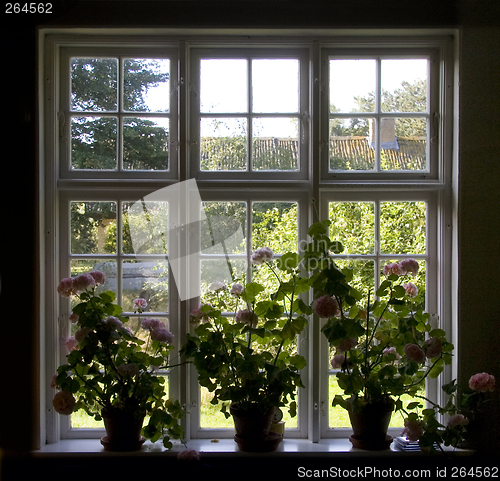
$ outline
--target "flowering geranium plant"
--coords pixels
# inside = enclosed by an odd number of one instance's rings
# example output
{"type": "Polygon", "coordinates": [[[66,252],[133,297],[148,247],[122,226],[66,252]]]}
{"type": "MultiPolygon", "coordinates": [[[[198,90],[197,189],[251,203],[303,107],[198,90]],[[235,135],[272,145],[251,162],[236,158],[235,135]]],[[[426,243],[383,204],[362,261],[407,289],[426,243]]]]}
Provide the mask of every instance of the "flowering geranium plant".
{"type": "Polygon", "coordinates": [[[383,279],[375,293],[365,299],[359,290],[350,285],[353,275],[352,270],[338,268],[330,253],[342,252],[342,246],[328,237],[330,220],[311,225],[309,233],[313,240],[308,246],[307,255],[309,262],[314,259],[318,268],[313,275],[312,285],[315,291],[314,312],[326,321],[322,329],[333,351],[331,365],[337,372],[337,381],[344,394],[334,396],[333,406],[339,405],[352,412],[359,412],[367,405],[377,403],[393,404],[396,411],[401,411],[405,419],[405,433],[411,441],[419,440],[422,449],[432,449],[436,445],[458,444],[468,421],[459,409],[472,406],[477,399],[478,385],[491,387],[494,382],[488,375],[476,378],[471,381],[472,394],[452,398],[457,386],[453,383],[443,386],[444,391],[451,396],[449,402],[442,407],[426,399],[424,389],[426,377],[437,378],[443,370],[445,365],[451,363],[453,346],[446,338],[446,333],[441,329],[433,327],[430,315],[422,310],[415,298],[418,294],[418,287],[413,281],[419,270],[419,263],[413,259],[406,259],[383,266],[383,279]],[[413,399],[405,405],[402,398],[407,394],[413,399]],[[450,419],[441,424],[442,416],[450,419]]]}
{"type": "Polygon", "coordinates": [[[161,438],[165,447],[171,447],[170,438],[178,439],[184,435],[178,421],[184,414],[179,402],[166,397],[164,380],[159,371],[167,368],[169,354],[172,349],[173,335],[160,319],[140,318],[147,306],[146,300],[140,298],[133,301],[135,312],[139,314],[139,323],[135,333],[126,324],[129,318],[122,316],[122,308],[114,303],[115,295],[112,291],[98,293],[96,288],[105,283],[105,275],[98,270],[72,277],[61,280],[57,289],[62,297],[76,297],[80,302],[74,306],[69,320],[79,329],[66,342],[68,353],[66,363],[59,367],[51,382],[51,387],[58,390],[53,399],[53,407],[59,414],[68,415],[81,408],[97,420],[101,420],[104,412],[122,412],[131,413],[139,419],[149,415],[149,422],[143,429],[143,434],[153,442],[161,438]]]}
{"type": "Polygon", "coordinates": [[[212,403],[222,402],[222,412],[229,418],[228,403],[237,403],[244,411],[256,405],[263,413],[273,407],[288,406],[291,417],[297,415],[295,398],[298,387],[303,387],[299,371],[307,365],[304,357],[297,353],[296,339],[307,323],[306,315],[312,312],[299,295],[310,290],[310,279],[300,275],[300,256],[294,253],[287,253],[276,259],[271,248],[263,247],[253,252],[251,259],[254,269],[267,269],[267,273],[279,282],[266,296],[266,287],[261,283],[253,281],[244,285],[235,283],[228,288],[224,282],[216,281],[209,286],[210,293],[201,306],[191,312],[191,322],[195,327],[193,334],[188,334],[186,343],[181,352],[193,362],[198,372],[199,383],[213,393],[212,403]]]}

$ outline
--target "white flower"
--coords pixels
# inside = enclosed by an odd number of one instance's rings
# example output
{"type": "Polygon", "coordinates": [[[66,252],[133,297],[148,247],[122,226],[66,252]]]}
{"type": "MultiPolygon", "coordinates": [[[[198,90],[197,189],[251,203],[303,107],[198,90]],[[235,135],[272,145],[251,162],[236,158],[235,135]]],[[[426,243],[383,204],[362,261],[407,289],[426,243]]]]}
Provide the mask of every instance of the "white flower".
{"type": "Polygon", "coordinates": [[[227,288],[226,286],[223,282],[217,281],[215,281],[211,283],[209,287],[209,290],[213,292],[217,292],[228,289],[227,288]]]}

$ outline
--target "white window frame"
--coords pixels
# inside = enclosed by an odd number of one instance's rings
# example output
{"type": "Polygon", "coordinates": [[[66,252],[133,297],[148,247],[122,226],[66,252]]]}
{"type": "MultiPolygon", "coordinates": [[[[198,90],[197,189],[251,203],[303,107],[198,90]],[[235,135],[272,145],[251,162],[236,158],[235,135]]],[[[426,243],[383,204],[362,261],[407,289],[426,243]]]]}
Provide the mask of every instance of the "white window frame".
{"type": "MultiPolygon", "coordinates": [[[[67,321],[65,310],[60,305],[55,288],[59,279],[68,274],[66,261],[61,260],[69,251],[61,235],[70,226],[63,221],[69,200],[135,200],[162,187],[195,177],[204,201],[209,199],[296,200],[299,204],[299,240],[305,239],[307,226],[317,218],[311,205],[314,198],[319,202],[321,216],[325,215],[324,207],[331,199],[367,198],[374,196],[402,200],[414,200],[412,193],[432,203],[433,230],[436,234],[435,255],[436,266],[426,290],[436,292],[426,305],[434,306],[441,326],[451,335],[456,325],[456,314],[451,294],[453,202],[452,167],[455,153],[453,149],[454,75],[454,42],[451,36],[411,30],[408,35],[366,35],[338,34],[318,35],[313,32],[288,31],[289,36],[251,32],[235,36],[234,32],[204,35],[193,32],[168,32],[125,36],[122,31],[104,35],[96,30],[76,34],[41,31],[40,53],[45,62],[40,66],[41,102],[41,172],[40,197],[43,203],[42,237],[44,246],[42,275],[43,297],[41,352],[42,372],[42,419],[46,418],[46,426],[41,435],[43,444],[74,436],[51,407],[52,391],[46,386],[65,354],[61,340],[67,321]],[[215,48],[220,49],[246,49],[249,55],[273,48],[277,51],[301,52],[301,127],[306,143],[302,148],[299,172],[229,172],[217,173],[199,171],[194,122],[199,122],[192,96],[197,90],[197,80],[192,72],[201,52],[215,48]],[[434,85],[426,114],[432,124],[428,137],[437,129],[438,135],[429,145],[429,172],[335,173],[328,171],[328,104],[328,70],[325,66],[330,54],[351,56],[355,52],[360,55],[408,55],[431,55],[434,66],[429,81],[434,85]],[[63,80],[68,58],[76,52],[91,56],[161,57],[173,55],[171,85],[170,170],[166,172],[135,172],[69,171],[67,167],[68,148],[62,140],[70,138],[64,95],[70,89],[63,80]]],[[[321,360],[327,347],[317,319],[311,318],[301,344],[309,361],[303,375],[307,384],[306,393],[299,393],[299,428],[289,436],[306,438],[314,442],[330,437],[345,436],[345,431],[328,429],[323,413],[329,398],[325,383],[328,377],[328,368],[321,360]]],[[[192,396],[197,384],[192,368],[182,367],[171,372],[171,393],[187,407],[200,401],[192,396]]],[[[186,334],[190,303],[177,301],[170,295],[170,316],[179,320],[173,329],[179,344],[186,334]]],[[[228,436],[228,432],[201,433],[196,414],[185,419],[188,437],[228,436]]],[[[77,431],[75,437],[101,437],[102,431],[77,431]]],[[[441,384],[451,380],[454,368],[446,370],[441,377],[441,384]]],[[[429,394],[439,401],[440,391],[436,382],[429,394]]]]}

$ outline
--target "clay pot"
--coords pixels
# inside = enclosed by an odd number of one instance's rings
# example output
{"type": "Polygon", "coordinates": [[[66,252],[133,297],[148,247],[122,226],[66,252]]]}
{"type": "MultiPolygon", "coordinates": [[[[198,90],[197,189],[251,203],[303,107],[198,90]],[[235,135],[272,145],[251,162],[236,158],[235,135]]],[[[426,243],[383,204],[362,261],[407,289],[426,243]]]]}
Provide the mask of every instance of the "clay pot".
{"type": "Polygon", "coordinates": [[[382,402],[369,403],[363,406],[359,412],[355,410],[349,404],[348,410],[352,428],[353,428],[353,435],[349,438],[354,447],[367,450],[381,450],[389,448],[392,441],[392,437],[388,436],[387,432],[394,407],[394,402],[390,400],[382,402]]]}
{"type": "Polygon", "coordinates": [[[111,451],[132,451],[139,450],[146,439],[141,434],[141,432],[144,419],[144,415],[139,414],[114,408],[102,409],[101,413],[103,418],[106,431],[106,436],[100,440],[106,450],[111,451]]]}

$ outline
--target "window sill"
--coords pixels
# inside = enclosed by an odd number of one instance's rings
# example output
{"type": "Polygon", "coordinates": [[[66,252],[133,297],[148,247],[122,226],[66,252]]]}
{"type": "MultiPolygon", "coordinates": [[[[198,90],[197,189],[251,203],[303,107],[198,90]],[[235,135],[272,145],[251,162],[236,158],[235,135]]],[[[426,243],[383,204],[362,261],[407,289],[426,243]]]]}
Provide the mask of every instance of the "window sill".
{"type": "MultiPolygon", "coordinates": [[[[422,453],[406,452],[396,447],[393,441],[389,449],[382,451],[367,451],[355,448],[354,449],[348,438],[336,438],[332,439],[323,439],[316,444],[306,439],[284,439],[275,451],[264,455],[282,456],[287,457],[291,454],[295,456],[304,456],[329,454],[329,456],[337,454],[343,456],[347,454],[355,456],[373,456],[377,457],[390,456],[394,454],[408,454],[413,455],[422,453]]],[[[139,451],[123,453],[106,452],[98,439],[69,439],[62,440],[57,443],[44,445],[40,450],[33,453],[35,456],[50,457],[55,455],[90,454],[102,453],[111,456],[125,455],[131,457],[156,455],[169,456],[176,456],[182,451],[186,449],[184,445],[176,442],[171,450],[165,450],[160,443],[152,444],[147,440],[139,451]]],[[[201,453],[217,457],[233,453],[251,456],[253,453],[241,452],[233,439],[195,439],[188,442],[187,447],[201,453]]],[[[445,447],[446,451],[459,455],[473,454],[471,450],[454,450],[445,447]]],[[[256,453],[258,457],[264,453],[256,453]]]]}

